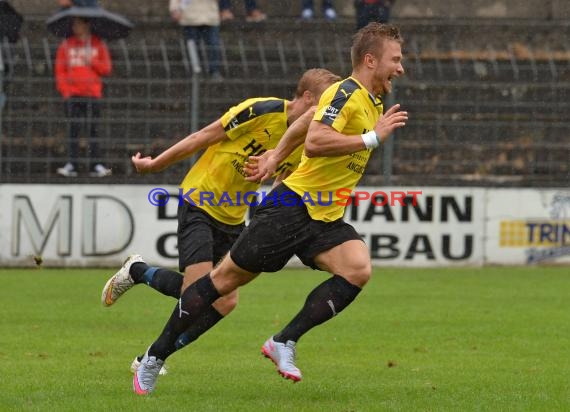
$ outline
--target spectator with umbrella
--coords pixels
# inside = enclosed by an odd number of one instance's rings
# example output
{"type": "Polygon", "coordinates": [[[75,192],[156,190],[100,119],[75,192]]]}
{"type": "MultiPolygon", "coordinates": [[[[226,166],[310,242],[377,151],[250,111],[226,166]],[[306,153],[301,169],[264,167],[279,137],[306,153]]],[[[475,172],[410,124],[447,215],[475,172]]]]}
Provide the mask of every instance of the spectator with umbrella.
{"type": "Polygon", "coordinates": [[[110,75],[112,68],[111,58],[104,40],[113,40],[127,36],[133,25],[123,17],[98,7],[79,7],[73,6],[59,11],[47,21],[48,29],[57,36],[65,37],[57,49],[55,61],[55,76],[57,89],[64,99],[66,116],[68,120],[68,162],[62,167],[57,169],[57,173],[66,177],[77,177],[76,165],[79,159],[79,134],[84,120],[89,132],[89,145],[88,149],[90,176],[103,177],[111,175],[111,170],[103,165],[99,150],[98,125],[100,114],[100,101],[103,95],[102,77],[110,75]]]}

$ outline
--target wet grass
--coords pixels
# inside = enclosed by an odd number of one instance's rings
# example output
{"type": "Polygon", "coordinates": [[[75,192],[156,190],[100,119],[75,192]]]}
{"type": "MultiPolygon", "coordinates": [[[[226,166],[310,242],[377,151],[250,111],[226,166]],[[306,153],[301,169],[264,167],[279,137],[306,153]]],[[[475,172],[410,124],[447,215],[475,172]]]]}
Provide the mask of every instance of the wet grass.
{"type": "Polygon", "coordinates": [[[142,399],[132,393],[129,366],[134,356],[143,351],[158,336],[176,301],[139,285],[109,309],[99,304],[100,291],[110,273],[104,270],[0,269],[0,366],[0,410],[45,411],[108,410],[264,411],[570,411],[570,340],[568,330],[570,323],[570,276],[568,268],[458,268],[452,269],[379,269],[354,304],[332,321],[311,331],[298,344],[298,364],[305,378],[296,385],[279,377],[272,364],[258,353],[266,337],[279,330],[299,309],[309,291],[326,277],[321,273],[308,270],[287,270],[279,274],[265,275],[241,290],[240,304],[235,312],[198,341],[168,359],[169,374],[160,378],[154,395],[142,399]]]}

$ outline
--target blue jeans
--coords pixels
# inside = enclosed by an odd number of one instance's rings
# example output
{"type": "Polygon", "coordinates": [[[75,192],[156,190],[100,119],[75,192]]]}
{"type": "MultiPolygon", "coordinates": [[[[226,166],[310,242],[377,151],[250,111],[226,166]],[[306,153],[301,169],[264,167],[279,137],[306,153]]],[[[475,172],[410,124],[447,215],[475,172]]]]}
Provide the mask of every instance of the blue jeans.
{"type": "Polygon", "coordinates": [[[219,26],[184,26],[184,35],[186,40],[194,40],[199,51],[200,49],[199,45],[201,40],[203,39],[207,54],[208,70],[209,74],[218,73],[220,72],[220,60],[221,60],[219,26]]]}
{"type": "Polygon", "coordinates": [[[390,7],[386,6],[382,4],[365,4],[362,2],[355,2],[356,12],[357,30],[365,26],[371,22],[388,23],[390,19],[390,7]]]}
{"type": "MultiPolygon", "coordinates": [[[[256,0],[244,0],[245,10],[246,8],[246,13],[249,14],[254,10],[258,8],[256,2],[256,0]]],[[[219,6],[220,10],[227,10],[231,9],[231,4],[230,0],[219,0],[219,6]]]]}
{"type": "MultiPolygon", "coordinates": [[[[309,9],[314,10],[314,0],[302,0],[302,9],[309,9]]],[[[322,9],[325,10],[330,8],[334,9],[333,0],[322,0],[322,9]]]]}
{"type": "Polygon", "coordinates": [[[74,6],[81,7],[98,7],[98,1],[96,0],[73,0],[72,2],[74,6]]]}
{"type": "Polygon", "coordinates": [[[79,135],[84,122],[88,129],[89,143],[88,152],[91,163],[96,163],[100,162],[98,131],[97,127],[100,120],[100,102],[98,98],[84,97],[69,97],[65,102],[65,111],[67,119],[68,135],[67,145],[68,153],[67,151],[69,161],[73,163],[79,159],[79,135]]]}

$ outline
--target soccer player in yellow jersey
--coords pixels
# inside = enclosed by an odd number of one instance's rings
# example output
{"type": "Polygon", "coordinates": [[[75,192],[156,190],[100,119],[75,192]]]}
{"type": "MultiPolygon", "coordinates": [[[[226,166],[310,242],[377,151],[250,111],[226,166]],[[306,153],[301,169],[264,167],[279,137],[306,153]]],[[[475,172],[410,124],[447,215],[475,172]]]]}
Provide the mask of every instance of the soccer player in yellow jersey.
{"type": "Polygon", "coordinates": [[[267,340],[262,347],[262,353],[273,361],[282,376],[295,381],[301,380],[302,374],[295,364],[295,344],[307,331],[337,315],[353,301],[371,276],[371,263],[367,247],[352,226],[342,220],[343,208],[334,201],[337,189],[353,189],[359,180],[371,151],[396,129],[405,125],[407,114],[396,105],[383,113],[381,96],[391,91],[393,79],[403,75],[401,44],[402,40],[398,29],[394,26],[372,23],[355,33],[351,50],[353,72],[351,76],[331,86],[323,93],[306,137],[304,153],[299,167],[267,196],[265,203],[256,209],[253,219],[234,244],[229,253],[216,268],[186,288],[162,333],[147,351],[133,381],[136,393],[145,394],[154,389],[160,367],[175,348],[176,338],[199,318],[212,302],[235,291],[238,287],[251,281],[261,272],[279,271],[293,255],[297,255],[306,266],[330,272],[331,277],[317,287],[309,294],[303,307],[285,328],[267,340]],[[321,191],[332,193],[333,201],[317,198],[321,191]]]}
{"type": "MultiPolygon", "coordinates": [[[[341,78],[325,69],[310,69],[303,74],[297,85],[294,98],[290,100],[278,98],[250,98],[231,108],[217,120],[173,145],[155,158],[142,156],[138,153],[132,157],[133,164],[140,173],[158,172],[202,149],[206,149],[198,161],[188,172],[180,186],[182,204],[178,209],[178,235],[179,269],[184,272],[184,278],[177,272],[147,265],[139,254],[129,257],[121,269],[107,281],[102,293],[102,304],[109,307],[124,293],[137,283],[144,283],[166,295],[178,298],[184,288],[209,271],[228,251],[243,229],[246,212],[260,183],[245,180],[244,163],[248,156],[262,153],[266,150],[274,148],[290,124],[315,105],[323,91],[341,78]]],[[[231,293],[219,299],[184,333],[178,337],[176,347],[180,348],[196,339],[234,309],[237,303],[237,293],[231,293]]],[[[299,163],[302,150],[298,150],[282,163],[277,180],[291,172],[299,163]]],[[[140,358],[136,358],[130,367],[134,372],[139,366],[140,358]]]]}

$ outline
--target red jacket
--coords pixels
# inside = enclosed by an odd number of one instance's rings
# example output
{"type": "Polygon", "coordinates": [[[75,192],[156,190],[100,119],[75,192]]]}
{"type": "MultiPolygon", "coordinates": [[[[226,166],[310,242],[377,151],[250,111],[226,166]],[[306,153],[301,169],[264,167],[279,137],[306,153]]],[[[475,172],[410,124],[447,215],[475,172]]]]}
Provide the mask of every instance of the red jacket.
{"type": "Polygon", "coordinates": [[[109,53],[105,43],[92,34],[89,40],[85,41],[73,36],[63,41],[58,48],[56,55],[55,66],[55,71],[56,85],[58,90],[65,99],[73,96],[102,98],[102,87],[101,76],[108,76],[111,72],[111,61],[109,53]]]}

